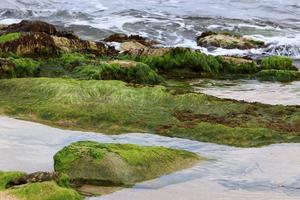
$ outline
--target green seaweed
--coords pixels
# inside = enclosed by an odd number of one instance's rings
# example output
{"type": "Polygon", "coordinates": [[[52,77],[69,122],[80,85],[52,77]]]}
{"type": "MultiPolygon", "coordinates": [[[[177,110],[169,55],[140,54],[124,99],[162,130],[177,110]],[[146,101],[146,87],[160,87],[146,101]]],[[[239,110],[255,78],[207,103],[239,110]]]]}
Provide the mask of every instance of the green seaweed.
{"type": "Polygon", "coordinates": [[[9,42],[19,39],[21,35],[21,33],[17,33],[19,32],[15,33],[10,33],[3,35],[0,36],[0,44],[3,43],[9,42]]]}
{"type": "Polygon", "coordinates": [[[8,190],[7,193],[21,199],[31,200],[35,200],[39,199],[40,200],[67,200],[65,199],[72,200],[82,200],[83,198],[74,190],[61,187],[60,187],[54,182],[45,182],[41,183],[37,183],[27,184],[17,188],[8,190]]]}

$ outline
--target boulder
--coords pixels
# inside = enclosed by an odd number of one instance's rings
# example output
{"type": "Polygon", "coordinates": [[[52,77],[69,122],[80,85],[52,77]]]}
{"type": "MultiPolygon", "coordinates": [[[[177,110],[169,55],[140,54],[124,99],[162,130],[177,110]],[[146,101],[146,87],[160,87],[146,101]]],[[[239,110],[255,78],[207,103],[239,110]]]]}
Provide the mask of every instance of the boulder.
{"type": "Polygon", "coordinates": [[[142,37],[138,35],[131,35],[129,36],[125,34],[120,33],[116,33],[116,34],[111,35],[103,40],[106,42],[116,42],[120,43],[129,42],[137,42],[143,45],[149,47],[157,44],[159,43],[153,40],[150,40],[146,38],[142,37]]]}
{"type": "Polygon", "coordinates": [[[219,47],[227,49],[243,49],[241,50],[256,48],[260,48],[265,47],[265,43],[264,42],[248,38],[238,35],[234,35],[227,33],[203,32],[198,38],[197,36],[197,42],[198,46],[207,47],[219,47]]]}
{"type": "Polygon", "coordinates": [[[56,172],[65,173],[70,177],[71,182],[78,185],[85,184],[108,186],[118,186],[131,185],[137,182],[155,178],[168,173],[188,167],[195,163],[200,158],[195,154],[187,151],[171,149],[160,147],[144,147],[135,145],[123,144],[105,144],[89,141],[83,141],[74,143],[64,148],[54,156],[54,167],[56,172]]]}

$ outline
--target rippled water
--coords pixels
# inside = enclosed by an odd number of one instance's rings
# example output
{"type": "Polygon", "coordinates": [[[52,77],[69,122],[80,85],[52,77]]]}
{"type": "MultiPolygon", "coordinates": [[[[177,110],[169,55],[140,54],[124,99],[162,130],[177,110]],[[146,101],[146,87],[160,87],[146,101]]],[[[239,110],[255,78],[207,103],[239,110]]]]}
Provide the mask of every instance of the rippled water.
{"type": "MultiPolygon", "coordinates": [[[[40,19],[52,22],[58,25],[70,27],[77,31],[80,35],[86,38],[101,39],[113,32],[137,33],[160,41],[166,45],[180,45],[196,47],[195,36],[206,30],[223,30],[252,36],[264,40],[273,45],[268,51],[268,53],[289,55],[295,57],[300,57],[300,4],[299,0],[162,0],[121,0],[115,1],[95,0],[1,0],[0,7],[0,23],[10,23],[24,18],[31,19],[40,19]]],[[[219,54],[237,54],[250,53],[243,51],[230,51],[219,49],[210,53],[219,54]]],[[[260,53],[265,51],[252,51],[252,53],[260,53]]]]}
{"type": "Polygon", "coordinates": [[[300,81],[296,81],[291,83],[265,82],[259,82],[255,80],[218,80],[202,79],[200,80],[192,81],[191,84],[196,92],[199,92],[215,96],[221,98],[226,98],[230,99],[243,100],[249,102],[257,102],[275,105],[279,104],[286,105],[300,105],[300,81]]]}
{"type": "Polygon", "coordinates": [[[150,181],[138,184],[133,188],[122,190],[112,194],[90,199],[91,200],[148,200],[153,199],[176,200],[181,200],[185,199],[192,200],[206,199],[223,200],[239,200],[243,199],[270,200],[287,200],[291,199],[295,200],[300,198],[300,173],[299,169],[300,161],[300,144],[281,144],[260,148],[237,148],[176,138],[171,138],[148,134],[128,134],[116,136],[108,136],[99,134],[62,130],[35,123],[17,120],[4,117],[0,117],[0,170],[19,170],[30,172],[41,170],[53,170],[53,155],[64,146],[72,142],[80,140],[91,140],[112,143],[128,143],[144,145],[155,145],[188,150],[202,155],[210,159],[204,162],[197,164],[195,167],[178,172],[150,181]]]}

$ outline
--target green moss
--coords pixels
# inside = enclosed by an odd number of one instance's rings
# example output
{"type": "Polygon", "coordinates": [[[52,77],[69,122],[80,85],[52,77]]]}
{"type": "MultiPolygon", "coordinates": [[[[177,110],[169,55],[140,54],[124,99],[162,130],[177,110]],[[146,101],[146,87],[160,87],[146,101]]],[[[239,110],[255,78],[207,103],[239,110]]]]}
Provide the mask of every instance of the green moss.
{"type": "Polygon", "coordinates": [[[118,64],[109,64],[91,65],[76,67],[74,73],[75,77],[82,79],[95,80],[122,80],[127,82],[143,84],[157,84],[161,82],[162,82],[162,78],[154,71],[148,66],[146,64],[140,63],[136,63],[135,66],[125,67],[118,64]]]}
{"type": "Polygon", "coordinates": [[[296,71],[286,70],[263,70],[254,75],[256,78],[263,81],[273,81],[288,82],[300,80],[300,72],[296,71]]]}
{"type": "Polygon", "coordinates": [[[57,184],[61,187],[70,188],[70,178],[67,174],[63,173],[61,173],[58,182],[57,180],[57,184]]]}
{"type": "Polygon", "coordinates": [[[292,59],[288,57],[276,56],[270,56],[272,57],[267,57],[262,60],[261,64],[261,68],[263,69],[267,69],[284,70],[292,70],[297,71],[299,70],[295,67],[293,65],[292,59]]]}
{"type": "Polygon", "coordinates": [[[84,141],[71,144],[60,151],[54,156],[54,167],[56,171],[66,173],[70,176],[72,181],[78,181],[91,182],[100,184],[123,185],[133,184],[137,182],[154,178],[176,170],[178,170],[190,165],[199,159],[199,158],[196,154],[182,150],[178,150],[161,147],[140,146],[128,144],[105,144],[89,141],[84,141]],[[81,166],[81,162],[86,165],[81,166]]]}
{"type": "MultiPolygon", "coordinates": [[[[224,58],[220,57],[218,57],[218,58],[222,64],[223,68],[223,71],[222,69],[223,74],[252,74],[257,72],[258,70],[257,65],[254,61],[252,62],[247,62],[242,60],[240,63],[237,57],[236,59],[238,60],[236,62],[229,60],[225,60],[224,58]]],[[[234,57],[233,59],[235,59],[234,57]]]]}
{"type": "Polygon", "coordinates": [[[38,75],[39,68],[40,66],[40,62],[37,61],[30,58],[15,58],[11,60],[15,65],[15,71],[16,77],[20,78],[27,77],[33,77],[38,75]]]}
{"type": "MultiPolygon", "coordinates": [[[[221,130],[218,134],[212,129],[205,130],[210,137],[200,134],[194,138],[193,134],[196,126],[201,123],[206,122],[216,126],[221,125],[231,128],[239,128],[240,132],[247,132],[249,137],[243,139],[248,141],[247,145],[253,146],[279,142],[289,142],[300,141],[299,126],[294,122],[286,122],[286,116],[299,116],[300,108],[291,106],[275,106],[259,104],[252,104],[214,98],[201,94],[193,94],[193,93],[178,95],[168,92],[166,88],[161,86],[149,87],[128,87],[125,82],[115,81],[90,81],[66,79],[35,78],[37,79],[20,79],[0,80],[0,109],[4,113],[22,118],[46,123],[65,128],[89,130],[105,133],[149,132],[164,135],[188,138],[203,141],[215,142],[239,146],[242,135],[237,131],[232,132],[231,141],[219,139],[226,133],[221,130]],[[264,130],[263,135],[270,134],[274,135],[274,140],[256,138],[256,131],[264,130]],[[182,128],[184,132],[176,130],[182,128]],[[277,138],[278,133],[282,138],[277,138]]],[[[96,157],[102,153],[94,152],[96,157]]]]}
{"type": "Polygon", "coordinates": [[[91,63],[91,59],[89,58],[91,55],[79,53],[63,53],[65,54],[61,54],[59,57],[55,58],[51,58],[44,61],[42,68],[42,70],[44,74],[53,72],[55,77],[55,75],[60,75],[56,72],[60,71],[64,75],[65,72],[66,74],[72,71],[75,67],[83,65],[87,65],[87,64],[91,63]]]}
{"type": "Polygon", "coordinates": [[[44,182],[42,183],[35,183],[24,185],[15,189],[8,190],[9,194],[17,197],[18,198],[29,200],[67,200],[65,199],[72,200],[82,200],[83,198],[75,191],[70,189],[59,187],[56,183],[52,182],[44,182]]]}
{"type": "Polygon", "coordinates": [[[5,189],[7,184],[11,181],[18,178],[23,176],[26,173],[20,172],[1,172],[0,170],[0,191],[5,189]]]}
{"type": "Polygon", "coordinates": [[[20,38],[21,34],[22,33],[10,33],[0,36],[0,44],[3,43],[4,43],[16,40],[19,38],[20,38]]]}
{"type": "Polygon", "coordinates": [[[208,55],[202,53],[197,51],[193,51],[189,49],[181,48],[176,48],[171,50],[167,53],[162,56],[157,56],[139,57],[135,59],[141,62],[145,63],[154,69],[156,69],[165,72],[170,72],[176,69],[182,69],[187,68],[199,73],[204,72],[202,73],[207,73],[214,74],[219,72],[221,68],[221,65],[215,57],[208,55]]]}

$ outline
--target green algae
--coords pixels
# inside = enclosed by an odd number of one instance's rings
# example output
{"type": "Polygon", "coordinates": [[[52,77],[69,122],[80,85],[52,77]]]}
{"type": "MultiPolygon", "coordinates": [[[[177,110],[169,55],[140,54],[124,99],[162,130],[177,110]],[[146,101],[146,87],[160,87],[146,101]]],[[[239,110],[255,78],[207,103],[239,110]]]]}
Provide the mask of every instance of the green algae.
{"type": "Polygon", "coordinates": [[[54,182],[45,182],[41,183],[35,183],[23,185],[14,189],[11,189],[7,190],[8,194],[9,194],[18,198],[28,200],[67,200],[65,199],[72,200],[82,200],[83,198],[74,190],[60,187],[54,182]]]}
{"type": "Polygon", "coordinates": [[[263,70],[254,75],[258,80],[265,81],[275,81],[286,82],[290,82],[300,80],[300,72],[296,71],[288,70],[276,70],[273,69],[269,70],[263,70]]]}
{"type": "Polygon", "coordinates": [[[287,57],[279,56],[270,56],[272,57],[267,57],[262,60],[261,63],[261,68],[265,70],[271,69],[276,70],[291,70],[298,71],[298,69],[297,68],[293,66],[293,62],[291,58],[287,57]]]}
{"type": "Polygon", "coordinates": [[[17,178],[21,177],[26,173],[20,172],[1,172],[0,170],[0,191],[4,190],[6,189],[6,185],[11,181],[17,178]]]}
{"type": "Polygon", "coordinates": [[[3,43],[9,42],[19,39],[21,35],[21,33],[7,33],[9,34],[1,35],[0,38],[0,44],[3,43]]]}
{"type": "Polygon", "coordinates": [[[170,136],[186,138],[236,146],[258,146],[284,142],[299,142],[299,118],[300,108],[292,106],[275,106],[260,104],[253,104],[235,101],[217,99],[203,94],[196,94],[192,93],[175,95],[162,86],[150,87],[128,87],[125,82],[115,81],[82,81],[70,79],[59,79],[38,78],[34,79],[22,79],[0,80],[0,106],[2,113],[30,120],[38,121],[60,127],[81,130],[87,130],[110,134],[117,133],[140,132],[147,132],[170,136]],[[196,129],[203,123],[207,123],[214,127],[219,127],[219,129],[208,128],[204,129],[196,129]],[[286,116],[294,116],[294,121],[286,121],[286,116]],[[221,139],[227,138],[228,134],[231,139],[221,139]],[[241,143],[242,137],[245,142],[241,143]]]}

